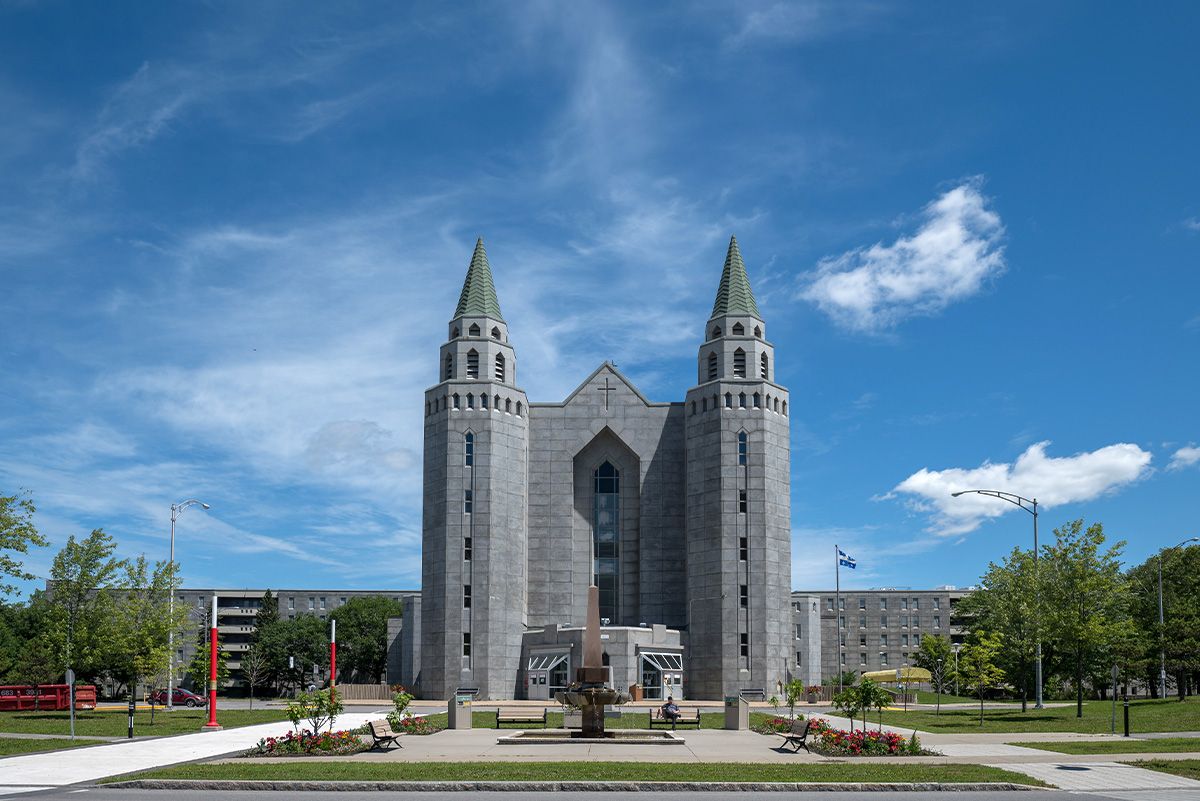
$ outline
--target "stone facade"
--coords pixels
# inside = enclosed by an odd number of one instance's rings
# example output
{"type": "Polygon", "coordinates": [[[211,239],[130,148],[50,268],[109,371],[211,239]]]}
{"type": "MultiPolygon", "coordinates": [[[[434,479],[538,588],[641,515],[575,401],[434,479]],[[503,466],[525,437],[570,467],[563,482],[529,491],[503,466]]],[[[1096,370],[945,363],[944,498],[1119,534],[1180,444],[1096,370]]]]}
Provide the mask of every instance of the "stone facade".
{"type": "MultiPolygon", "coordinates": [[[[425,392],[423,558],[419,656],[406,663],[419,666],[418,688],[423,698],[447,698],[459,687],[475,687],[487,699],[519,698],[528,691],[529,658],[545,631],[577,629],[585,624],[588,585],[600,586],[602,623],[609,635],[634,644],[619,668],[623,676],[637,678],[641,630],[655,632],[645,648],[683,648],[683,688],[690,697],[719,698],[749,688],[768,691],[791,676],[793,624],[790,602],[790,462],[787,390],[774,382],[774,357],[735,240],[731,241],[712,316],[699,334],[698,381],[681,402],[651,402],[611,363],[602,364],[562,403],[530,403],[516,383],[516,362],[481,241],[477,245],[438,365],[440,382],[425,392]]],[[[650,661],[676,658],[647,651],[650,661]]]]}

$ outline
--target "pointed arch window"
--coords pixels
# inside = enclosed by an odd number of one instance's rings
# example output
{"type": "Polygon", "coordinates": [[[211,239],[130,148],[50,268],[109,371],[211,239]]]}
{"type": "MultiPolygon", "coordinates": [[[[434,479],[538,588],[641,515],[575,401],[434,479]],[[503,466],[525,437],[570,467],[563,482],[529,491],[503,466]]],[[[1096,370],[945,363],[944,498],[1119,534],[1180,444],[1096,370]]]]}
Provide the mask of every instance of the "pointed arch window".
{"type": "Polygon", "coordinates": [[[460,409],[460,395],[456,393],[452,395],[453,409],[460,409]]]}
{"type": "Polygon", "coordinates": [[[452,329],[452,334],[451,338],[456,339],[460,337],[460,330],[457,326],[452,329]]]}
{"type": "Polygon", "coordinates": [[[467,432],[464,437],[464,466],[473,466],[474,460],[475,437],[472,432],[467,432]]]}
{"type": "Polygon", "coordinates": [[[517,416],[522,416],[523,407],[521,401],[517,401],[516,406],[516,412],[517,416]]]}
{"type": "Polygon", "coordinates": [[[739,393],[739,399],[738,408],[746,408],[746,395],[743,391],[743,393],[739,393]]]}
{"type": "Polygon", "coordinates": [[[477,337],[481,335],[481,330],[478,324],[472,324],[468,331],[469,335],[473,337],[477,337]]]}
{"type": "Polygon", "coordinates": [[[494,396],[493,409],[498,412],[499,412],[501,408],[501,398],[498,394],[494,396]]]}
{"type": "Polygon", "coordinates": [[[506,361],[503,354],[497,354],[494,361],[494,374],[495,380],[503,383],[505,381],[506,367],[506,361]]]}
{"type": "Polygon", "coordinates": [[[752,404],[755,409],[760,407],[761,398],[760,393],[754,392],[752,398],[752,404]]]}
{"type": "Polygon", "coordinates": [[[478,379],[479,375],[479,356],[477,351],[473,349],[467,353],[466,375],[468,379],[478,379]]]}
{"type": "Polygon", "coordinates": [[[760,377],[766,381],[769,377],[769,356],[764,352],[760,357],[760,377]]]}
{"type": "Polygon", "coordinates": [[[467,409],[474,409],[474,397],[473,393],[467,393],[466,398],[466,405],[467,409]]]}
{"type": "Polygon", "coordinates": [[[505,400],[505,412],[511,414],[512,410],[512,402],[511,398],[505,400]]]}
{"type": "Polygon", "coordinates": [[[452,354],[447,354],[445,358],[444,367],[443,380],[449,380],[453,378],[454,362],[452,354]]]}
{"type": "Polygon", "coordinates": [[[740,323],[735,323],[732,329],[732,334],[736,336],[740,336],[744,335],[745,330],[743,325],[740,323]]]}
{"type": "Polygon", "coordinates": [[[738,465],[747,465],[748,455],[748,437],[747,432],[743,431],[738,433],[737,440],[738,465]]]}
{"type": "Polygon", "coordinates": [[[742,378],[746,378],[746,355],[743,349],[739,348],[735,350],[733,358],[733,373],[735,377],[742,378]]]}
{"type": "Polygon", "coordinates": [[[601,619],[607,618],[615,624],[618,618],[620,517],[619,498],[619,472],[610,462],[606,461],[594,471],[594,516],[593,520],[594,580],[599,592],[599,610],[601,619]]]}
{"type": "Polygon", "coordinates": [[[718,369],[718,358],[715,352],[713,352],[708,355],[707,364],[707,380],[712,381],[717,380],[719,376],[718,369]]]}
{"type": "Polygon", "coordinates": [[[710,339],[715,339],[720,337],[722,332],[720,326],[716,326],[712,329],[710,339]]]}
{"type": "Polygon", "coordinates": [[[733,397],[731,393],[725,393],[725,408],[732,408],[733,404],[733,397]]]}
{"type": "Polygon", "coordinates": [[[755,326],[753,333],[754,337],[761,338],[762,334],[761,327],[755,326]]]}
{"type": "Polygon", "coordinates": [[[484,410],[488,409],[488,402],[489,396],[486,394],[480,394],[480,408],[484,410]]]}
{"type": "Polygon", "coordinates": [[[501,338],[500,329],[499,331],[498,327],[493,327],[490,333],[492,338],[496,340],[500,340],[501,338]]]}

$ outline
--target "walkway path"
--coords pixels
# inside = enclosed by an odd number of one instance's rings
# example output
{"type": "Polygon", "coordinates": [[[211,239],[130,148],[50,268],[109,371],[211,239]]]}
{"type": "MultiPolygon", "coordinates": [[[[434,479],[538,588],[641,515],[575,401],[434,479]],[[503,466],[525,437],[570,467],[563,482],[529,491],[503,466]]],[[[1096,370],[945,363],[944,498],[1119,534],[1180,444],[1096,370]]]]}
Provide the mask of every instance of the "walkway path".
{"type": "MultiPolygon", "coordinates": [[[[85,782],[91,782],[113,776],[179,763],[211,758],[244,750],[253,746],[264,737],[283,735],[292,728],[287,720],[270,723],[224,730],[142,740],[135,740],[75,749],[68,752],[48,752],[9,757],[0,760],[0,795],[29,792],[85,782]]],[[[344,714],[337,719],[338,728],[354,728],[385,715],[386,711],[344,714]]]]}

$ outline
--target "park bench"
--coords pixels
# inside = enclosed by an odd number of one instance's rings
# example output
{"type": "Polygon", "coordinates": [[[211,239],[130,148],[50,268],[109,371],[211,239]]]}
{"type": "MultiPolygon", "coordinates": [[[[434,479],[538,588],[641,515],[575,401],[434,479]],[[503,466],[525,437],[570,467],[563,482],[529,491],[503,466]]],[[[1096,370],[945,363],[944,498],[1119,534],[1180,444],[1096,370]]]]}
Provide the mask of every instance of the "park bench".
{"type": "Polygon", "coordinates": [[[810,724],[809,720],[792,720],[790,732],[779,732],[784,739],[781,749],[789,745],[793,745],[797,754],[802,747],[811,754],[806,741],[810,731],[810,724]]]}
{"type": "Polygon", "coordinates": [[[665,716],[662,709],[659,708],[652,711],[650,717],[649,726],[652,730],[656,724],[664,726],[670,725],[673,731],[679,725],[693,725],[700,728],[700,712],[699,708],[692,709],[690,713],[681,708],[678,716],[673,719],[665,716]]]}
{"type": "Polygon", "coordinates": [[[496,714],[496,729],[500,728],[502,724],[541,724],[544,729],[547,725],[547,709],[544,708],[538,711],[523,709],[509,709],[499,708],[496,714]]]}
{"type": "Polygon", "coordinates": [[[389,750],[392,745],[403,747],[399,742],[399,737],[403,734],[393,730],[389,721],[385,719],[383,720],[371,721],[368,724],[369,732],[372,738],[371,750],[382,749],[385,745],[389,750]]]}

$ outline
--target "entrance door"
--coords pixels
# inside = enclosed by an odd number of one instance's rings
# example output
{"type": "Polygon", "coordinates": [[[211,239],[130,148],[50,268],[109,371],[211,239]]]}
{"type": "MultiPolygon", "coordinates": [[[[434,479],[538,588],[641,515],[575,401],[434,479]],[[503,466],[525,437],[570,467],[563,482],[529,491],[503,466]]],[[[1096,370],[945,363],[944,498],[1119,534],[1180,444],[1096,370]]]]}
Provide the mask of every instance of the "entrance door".
{"type": "Polygon", "coordinates": [[[530,657],[527,664],[526,677],[527,682],[526,697],[531,700],[551,700],[555,691],[565,689],[567,654],[535,654],[530,657]],[[562,686],[556,685],[558,681],[562,686]]]}
{"type": "Polygon", "coordinates": [[[682,673],[670,673],[664,672],[662,689],[663,697],[672,697],[679,701],[683,698],[682,683],[682,673]]]}

